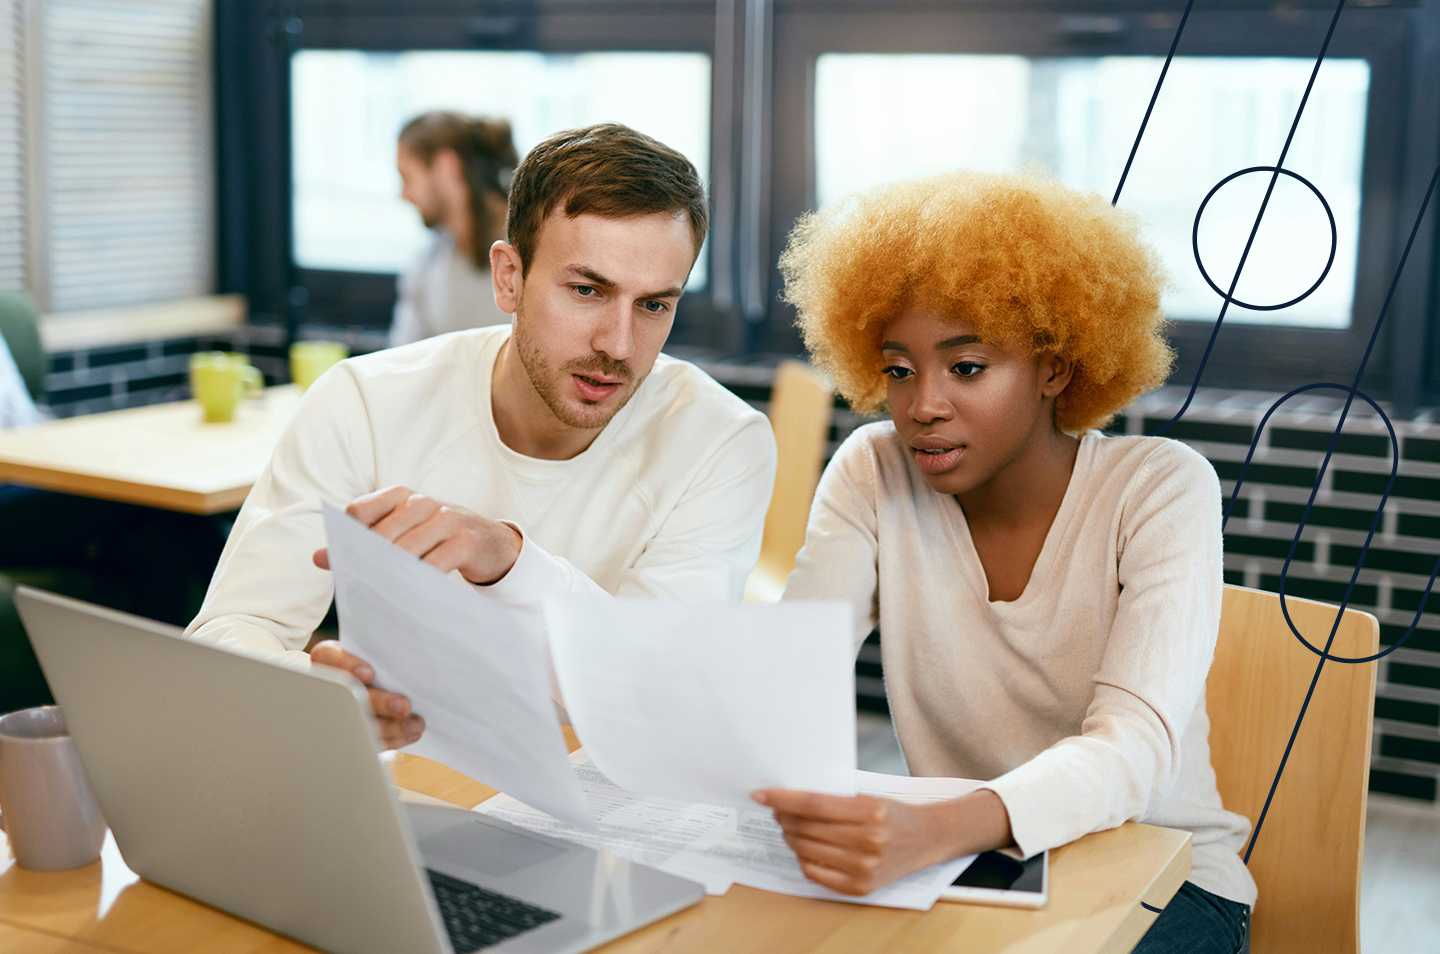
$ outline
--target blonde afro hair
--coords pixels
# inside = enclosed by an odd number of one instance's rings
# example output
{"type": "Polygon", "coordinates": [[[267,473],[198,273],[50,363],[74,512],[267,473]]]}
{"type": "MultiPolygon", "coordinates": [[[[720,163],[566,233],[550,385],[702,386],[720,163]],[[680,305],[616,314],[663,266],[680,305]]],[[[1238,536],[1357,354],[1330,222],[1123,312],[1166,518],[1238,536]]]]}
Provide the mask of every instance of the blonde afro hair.
{"type": "Polygon", "coordinates": [[[1104,425],[1135,397],[1159,386],[1168,375],[1174,355],[1164,339],[1160,295],[1163,279],[1156,255],[1140,240],[1134,217],[1111,208],[1100,196],[1075,192],[1047,179],[1012,175],[954,173],[879,188],[800,219],[780,260],[785,300],[798,308],[797,322],[815,363],[833,377],[839,390],[858,411],[880,410],[886,394],[880,345],[886,322],[909,307],[923,307],[967,322],[983,340],[1031,354],[1056,353],[1074,362],[1074,376],[1055,404],[1056,426],[1069,434],[1104,425]]]}

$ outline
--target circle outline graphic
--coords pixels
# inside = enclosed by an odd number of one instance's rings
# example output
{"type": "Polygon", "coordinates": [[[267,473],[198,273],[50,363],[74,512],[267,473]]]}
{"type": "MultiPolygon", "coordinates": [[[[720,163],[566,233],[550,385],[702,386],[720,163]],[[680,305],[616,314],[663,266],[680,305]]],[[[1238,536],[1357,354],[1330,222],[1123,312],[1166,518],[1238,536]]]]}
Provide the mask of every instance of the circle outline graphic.
{"type": "Polygon", "coordinates": [[[1331,241],[1328,259],[1320,275],[1309,288],[1291,300],[1279,304],[1267,305],[1252,304],[1235,297],[1229,297],[1214,282],[1204,266],[1198,243],[1198,231],[1207,205],[1220,189],[1233,180],[1244,175],[1257,172],[1277,172],[1276,166],[1251,166],[1227,175],[1211,188],[1197,209],[1192,228],[1192,249],[1195,261],[1202,277],[1209,287],[1224,300],[1251,311],[1278,311],[1299,303],[1314,293],[1324,281],[1334,264],[1338,247],[1338,230],[1333,212],[1327,200],[1317,187],[1302,175],[1284,168],[1279,168],[1278,172],[1296,180],[1308,188],[1319,200],[1326,214],[1330,227],[1331,241]]]}

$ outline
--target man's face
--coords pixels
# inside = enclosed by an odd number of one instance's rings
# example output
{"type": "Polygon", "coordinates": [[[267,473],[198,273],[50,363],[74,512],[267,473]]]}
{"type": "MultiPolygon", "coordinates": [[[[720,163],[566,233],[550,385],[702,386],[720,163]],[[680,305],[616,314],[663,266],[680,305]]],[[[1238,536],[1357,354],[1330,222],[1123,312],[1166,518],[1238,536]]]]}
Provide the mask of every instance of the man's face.
{"type": "Polygon", "coordinates": [[[689,219],[682,214],[662,213],[616,219],[587,214],[571,218],[556,210],[542,223],[528,275],[518,282],[513,340],[532,385],[557,419],[579,429],[602,429],[629,400],[650,371],[670,332],[679,299],[696,255],[689,219]]]}
{"type": "Polygon", "coordinates": [[[401,197],[415,207],[426,227],[433,229],[443,220],[443,208],[434,172],[426,163],[403,145],[397,145],[396,164],[402,184],[401,197]]]}

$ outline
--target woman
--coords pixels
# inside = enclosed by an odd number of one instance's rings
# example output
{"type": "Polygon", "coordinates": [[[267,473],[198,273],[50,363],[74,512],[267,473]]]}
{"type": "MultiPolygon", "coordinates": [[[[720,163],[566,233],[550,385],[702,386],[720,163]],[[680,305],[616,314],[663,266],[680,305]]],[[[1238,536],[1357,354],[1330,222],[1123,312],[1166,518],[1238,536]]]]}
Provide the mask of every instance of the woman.
{"type": "Polygon", "coordinates": [[[1035,178],[958,174],[888,187],[801,221],[780,264],[809,350],[857,410],[887,409],[891,421],[863,426],[843,444],[823,475],[787,598],[842,599],[852,604],[856,646],[879,624],[890,709],[912,774],[991,779],[972,795],[930,806],[769,790],[755,796],[773,809],[808,878],[842,892],[860,893],[944,859],[1014,844],[1026,857],[1132,818],[1193,832],[1192,874],[1136,950],[1234,951],[1248,949],[1248,914],[1256,889],[1238,854],[1249,823],[1222,807],[1209,759],[1204,687],[1216,640],[1222,587],[1220,488],[1209,462],[1184,444],[1162,438],[1105,436],[1097,430],[1128,402],[1164,381],[1173,358],[1161,334],[1159,267],[1129,218],[1095,198],[1035,178]]]}

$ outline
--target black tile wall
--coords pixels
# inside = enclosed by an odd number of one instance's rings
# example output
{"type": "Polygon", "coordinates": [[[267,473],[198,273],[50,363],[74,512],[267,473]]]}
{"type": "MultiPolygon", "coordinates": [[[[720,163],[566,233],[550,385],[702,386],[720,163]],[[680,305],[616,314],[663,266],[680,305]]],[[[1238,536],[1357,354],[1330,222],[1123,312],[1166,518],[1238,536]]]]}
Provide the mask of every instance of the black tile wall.
{"type": "MultiPolygon", "coordinates": [[[[1380,640],[1382,648],[1399,644],[1401,639],[1406,638],[1402,648],[1408,652],[1440,653],[1440,630],[1426,628],[1418,626],[1411,630],[1408,620],[1404,623],[1380,624],[1380,640]],[[1409,637],[1405,638],[1408,631],[1409,637]]],[[[1440,657],[1431,663],[1440,667],[1440,657]]]]}
{"type": "Polygon", "coordinates": [[[1429,727],[1440,727],[1440,706],[1433,704],[1404,699],[1376,698],[1375,713],[1377,718],[1422,725],[1429,727]]]}
{"type": "MultiPolygon", "coordinates": [[[[1344,598],[1347,582],[1310,579],[1304,578],[1296,567],[1292,565],[1292,572],[1285,582],[1285,593],[1289,595],[1339,604],[1344,598]]],[[[1351,589],[1349,605],[1359,608],[1373,606],[1378,598],[1378,587],[1358,583],[1351,589]]],[[[1276,575],[1260,575],[1257,588],[1272,592],[1280,592],[1281,582],[1277,567],[1276,575]]]]}
{"type": "Polygon", "coordinates": [[[1381,735],[1379,753],[1386,757],[1440,763],[1440,740],[1418,739],[1399,736],[1381,735]]]}
{"type": "Polygon", "coordinates": [[[1440,689],[1440,658],[1436,658],[1437,666],[1427,666],[1393,662],[1388,663],[1388,670],[1387,681],[1391,683],[1423,687],[1433,689],[1440,689]]]}
{"type": "Polygon", "coordinates": [[[1437,786],[1436,779],[1380,770],[1372,769],[1370,776],[1370,791],[1396,795],[1432,802],[1436,800],[1437,786]]]}
{"type": "MultiPolygon", "coordinates": [[[[1332,430],[1306,430],[1270,426],[1268,430],[1269,447],[1286,448],[1324,452],[1332,439],[1332,430]]],[[[1369,456],[1391,457],[1392,451],[1389,436],[1343,434],[1336,440],[1335,453],[1369,456]]]]}
{"type": "MultiPolygon", "coordinates": [[[[1389,477],[1393,448],[1389,435],[1368,410],[1350,416],[1334,450],[1343,457],[1332,460],[1310,513],[1296,554],[1284,587],[1289,594],[1338,604],[1373,522],[1376,531],[1348,605],[1379,617],[1382,647],[1393,647],[1408,630],[1440,551],[1440,427],[1427,422],[1394,421],[1402,457],[1389,501],[1377,522],[1374,513],[1389,477]]],[[[1281,566],[1312,489],[1316,468],[1333,436],[1336,414],[1318,406],[1302,411],[1276,413],[1261,436],[1240,497],[1265,500],[1251,519],[1231,519],[1226,532],[1226,580],[1278,591],[1281,566]]],[[[1373,789],[1434,801],[1440,772],[1440,600],[1436,598],[1402,647],[1378,665],[1373,789]]],[[[1260,419],[1273,398],[1267,395],[1217,396],[1198,398],[1187,414],[1197,426],[1174,433],[1211,459],[1228,496],[1260,419]]],[[[1130,412],[1142,414],[1147,432],[1183,399],[1183,391],[1142,398],[1130,412]]]]}
{"type": "Polygon", "coordinates": [[[1309,488],[1313,486],[1317,473],[1317,468],[1309,468],[1259,463],[1254,459],[1247,469],[1242,460],[1211,460],[1220,480],[1233,483],[1244,470],[1245,474],[1245,485],[1252,487],[1257,484],[1272,484],[1276,485],[1309,488]]]}
{"type": "MultiPolygon", "coordinates": [[[[1232,532],[1225,535],[1225,547],[1227,552],[1257,556],[1263,556],[1283,560],[1289,555],[1292,541],[1287,538],[1251,536],[1232,532]]],[[[1296,544],[1292,560],[1300,562],[1312,562],[1315,555],[1314,544],[1303,541],[1296,544]]]]}
{"type": "MultiPolygon", "coordinates": [[[[1325,506],[1312,505],[1306,524],[1307,528],[1326,527],[1368,531],[1374,518],[1374,511],[1325,506]]],[[[1273,500],[1265,502],[1264,515],[1267,521],[1294,526],[1298,525],[1305,510],[1304,503],[1287,503],[1273,500]]]]}
{"type": "MultiPolygon", "coordinates": [[[[1389,473],[1357,473],[1340,470],[1334,474],[1334,489],[1338,491],[1374,495],[1377,499],[1384,491],[1389,478],[1389,473]]],[[[1431,479],[1404,476],[1403,464],[1401,474],[1397,476],[1390,492],[1392,497],[1406,497],[1429,501],[1440,501],[1440,479],[1431,479]]]]}
{"type": "MultiPolygon", "coordinates": [[[[1253,426],[1201,420],[1192,418],[1178,421],[1169,429],[1168,436],[1180,440],[1189,441],[1214,441],[1230,444],[1242,444],[1247,445],[1253,440],[1254,432],[1253,426]]],[[[1153,435],[1166,429],[1170,417],[1143,417],[1143,433],[1153,435]]]]}
{"type": "Polygon", "coordinates": [[[1408,437],[1402,442],[1403,459],[1409,460],[1440,463],[1440,438],[1435,439],[1408,437]]]}

